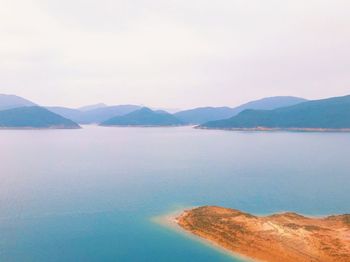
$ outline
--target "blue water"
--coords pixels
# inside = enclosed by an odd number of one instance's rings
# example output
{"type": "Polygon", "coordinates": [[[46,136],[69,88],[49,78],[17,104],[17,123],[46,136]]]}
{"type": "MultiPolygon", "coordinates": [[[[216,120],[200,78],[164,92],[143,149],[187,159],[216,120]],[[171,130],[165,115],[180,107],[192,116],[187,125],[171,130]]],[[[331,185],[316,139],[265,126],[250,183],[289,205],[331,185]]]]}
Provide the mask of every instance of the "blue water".
{"type": "Polygon", "coordinates": [[[237,132],[198,130],[189,127],[173,128],[114,128],[86,127],[80,130],[32,130],[22,131],[0,130],[0,261],[186,261],[236,261],[226,255],[153,222],[151,218],[185,206],[210,205],[220,205],[239,209],[257,214],[263,214],[287,210],[315,215],[335,213],[350,213],[350,133],[237,132]]]}

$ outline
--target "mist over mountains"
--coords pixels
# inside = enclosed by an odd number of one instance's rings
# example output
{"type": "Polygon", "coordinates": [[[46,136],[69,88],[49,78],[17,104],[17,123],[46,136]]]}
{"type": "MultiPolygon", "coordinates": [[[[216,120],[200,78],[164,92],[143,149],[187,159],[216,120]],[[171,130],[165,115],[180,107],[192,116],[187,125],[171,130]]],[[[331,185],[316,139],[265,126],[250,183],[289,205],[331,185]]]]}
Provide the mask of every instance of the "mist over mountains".
{"type": "Polygon", "coordinates": [[[249,102],[233,108],[229,107],[204,107],[181,111],[174,115],[185,122],[192,124],[202,124],[206,122],[211,121],[219,120],[229,118],[247,109],[255,109],[268,110],[277,108],[297,104],[308,100],[302,98],[289,96],[279,96],[275,97],[270,97],[257,100],[249,102]]]}
{"type": "Polygon", "coordinates": [[[0,110],[12,109],[13,108],[28,106],[36,106],[36,104],[28,100],[18,96],[14,95],[0,94],[0,110]]]}
{"type": "Polygon", "coordinates": [[[89,106],[85,107],[82,111],[81,109],[76,109],[61,107],[46,107],[47,109],[64,117],[72,120],[80,124],[98,124],[107,120],[113,117],[118,116],[124,115],[132,112],[141,108],[140,106],[134,105],[118,105],[114,106],[92,107],[88,110],[89,106]]]}
{"type": "Polygon", "coordinates": [[[85,106],[78,108],[71,108],[55,106],[42,107],[31,101],[14,95],[0,95],[0,127],[5,128],[79,128],[81,124],[97,124],[103,126],[168,126],[197,125],[201,128],[216,129],[235,129],[242,128],[246,129],[267,128],[321,128],[340,129],[349,128],[350,96],[332,98],[310,101],[302,98],[290,96],[283,96],[269,97],[249,102],[236,107],[203,107],[180,111],[172,114],[164,110],[155,110],[137,105],[115,105],[109,106],[103,103],[85,106]]]}

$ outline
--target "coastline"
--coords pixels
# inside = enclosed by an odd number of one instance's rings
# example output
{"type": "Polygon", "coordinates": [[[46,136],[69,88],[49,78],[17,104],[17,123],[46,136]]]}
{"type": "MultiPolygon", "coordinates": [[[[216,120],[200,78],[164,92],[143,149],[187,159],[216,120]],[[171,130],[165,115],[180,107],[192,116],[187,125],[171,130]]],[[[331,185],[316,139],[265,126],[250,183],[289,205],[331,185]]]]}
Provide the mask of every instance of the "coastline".
{"type": "Polygon", "coordinates": [[[268,215],[258,216],[243,212],[239,210],[215,206],[203,206],[184,210],[182,214],[172,218],[171,223],[175,223],[184,231],[205,243],[209,246],[238,258],[244,259],[244,261],[272,261],[277,262],[284,261],[293,262],[298,261],[302,262],[311,261],[349,261],[350,257],[350,243],[348,240],[350,236],[350,214],[319,216],[306,216],[293,212],[288,212],[276,213],[268,215]]]}
{"type": "Polygon", "coordinates": [[[211,127],[198,126],[193,127],[196,129],[209,130],[214,130],[233,131],[237,131],[258,132],[295,132],[316,133],[348,133],[350,132],[350,128],[338,128],[340,129],[334,128],[269,128],[265,127],[245,128],[223,128],[215,127],[211,128],[211,127]]]}
{"type": "Polygon", "coordinates": [[[224,247],[209,239],[204,238],[194,234],[186,230],[179,225],[178,222],[179,217],[188,211],[193,209],[197,207],[186,207],[188,208],[177,209],[163,215],[152,217],[151,220],[153,222],[169,229],[173,231],[178,234],[180,234],[184,237],[200,243],[203,245],[229,257],[240,260],[240,262],[262,262],[264,261],[254,259],[239,253],[235,252],[224,247]]]}
{"type": "Polygon", "coordinates": [[[168,128],[175,127],[180,127],[189,126],[184,124],[180,125],[107,125],[99,124],[96,126],[105,127],[118,127],[122,128],[133,127],[142,127],[146,128],[150,127],[148,128],[157,127],[170,127],[168,128]]]}

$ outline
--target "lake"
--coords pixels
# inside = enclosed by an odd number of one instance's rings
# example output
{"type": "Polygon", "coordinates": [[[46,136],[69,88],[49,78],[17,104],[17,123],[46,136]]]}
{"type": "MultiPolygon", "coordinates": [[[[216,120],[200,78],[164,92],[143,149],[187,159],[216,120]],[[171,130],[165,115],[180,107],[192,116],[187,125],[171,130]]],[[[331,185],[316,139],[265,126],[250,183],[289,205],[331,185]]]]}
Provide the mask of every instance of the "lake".
{"type": "Polygon", "coordinates": [[[114,128],[86,126],[80,130],[0,130],[0,261],[181,261],[239,261],[201,243],[153,222],[152,218],[180,208],[203,205],[219,205],[238,209],[256,214],[265,214],[287,210],[313,215],[323,215],[337,213],[350,213],[350,133],[239,132],[200,130],[189,127],[163,128],[114,128]]]}

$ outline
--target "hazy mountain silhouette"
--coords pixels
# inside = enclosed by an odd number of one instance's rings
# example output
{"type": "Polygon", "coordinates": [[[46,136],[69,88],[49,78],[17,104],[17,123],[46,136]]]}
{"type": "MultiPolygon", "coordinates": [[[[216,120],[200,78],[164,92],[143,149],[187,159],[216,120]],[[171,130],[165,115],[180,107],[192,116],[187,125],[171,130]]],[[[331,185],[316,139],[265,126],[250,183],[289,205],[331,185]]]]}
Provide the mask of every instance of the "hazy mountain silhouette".
{"type": "Polygon", "coordinates": [[[305,102],[292,106],[280,108],[272,110],[246,110],[231,118],[223,120],[207,122],[200,127],[207,128],[255,128],[259,127],[272,128],[318,128],[331,129],[350,128],[350,94],[349,96],[337,97],[319,100],[305,102]]]}
{"type": "Polygon", "coordinates": [[[107,107],[107,105],[103,103],[96,103],[98,104],[89,105],[77,108],[79,109],[77,110],[84,111],[88,111],[96,109],[101,108],[107,107]]]}
{"type": "Polygon", "coordinates": [[[303,102],[308,101],[302,98],[289,96],[277,96],[275,97],[270,97],[257,100],[249,102],[234,108],[226,107],[204,107],[187,110],[181,111],[174,114],[176,117],[185,122],[193,124],[201,124],[210,121],[225,119],[234,116],[247,109],[263,109],[265,110],[294,105],[303,102]]]}
{"type": "Polygon", "coordinates": [[[67,129],[80,128],[79,125],[72,121],[54,113],[44,108],[37,106],[30,106],[28,107],[19,107],[0,111],[0,127],[3,128],[48,128],[67,129]]]}
{"type": "Polygon", "coordinates": [[[74,109],[62,107],[46,107],[51,111],[80,124],[89,124],[100,123],[105,121],[115,116],[119,116],[127,114],[136,110],[140,109],[140,107],[135,105],[117,105],[115,106],[109,106],[101,107],[86,111],[82,111],[78,109],[74,109]]]}
{"type": "Polygon", "coordinates": [[[164,111],[154,111],[145,107],[140,109],[123,116],[114,117],[100,124],[106,126],[176,126],[184,124],[181,120],[177,119],[175,116],[168,113],[164,111]]]}
{"type": "Polygon", "coordinates": [[[18,96],[14,95],[0,94],[0,110],[4,110],[14,108],[28,106],[36,106],[36,104],[28,100],[18,96]]]}

